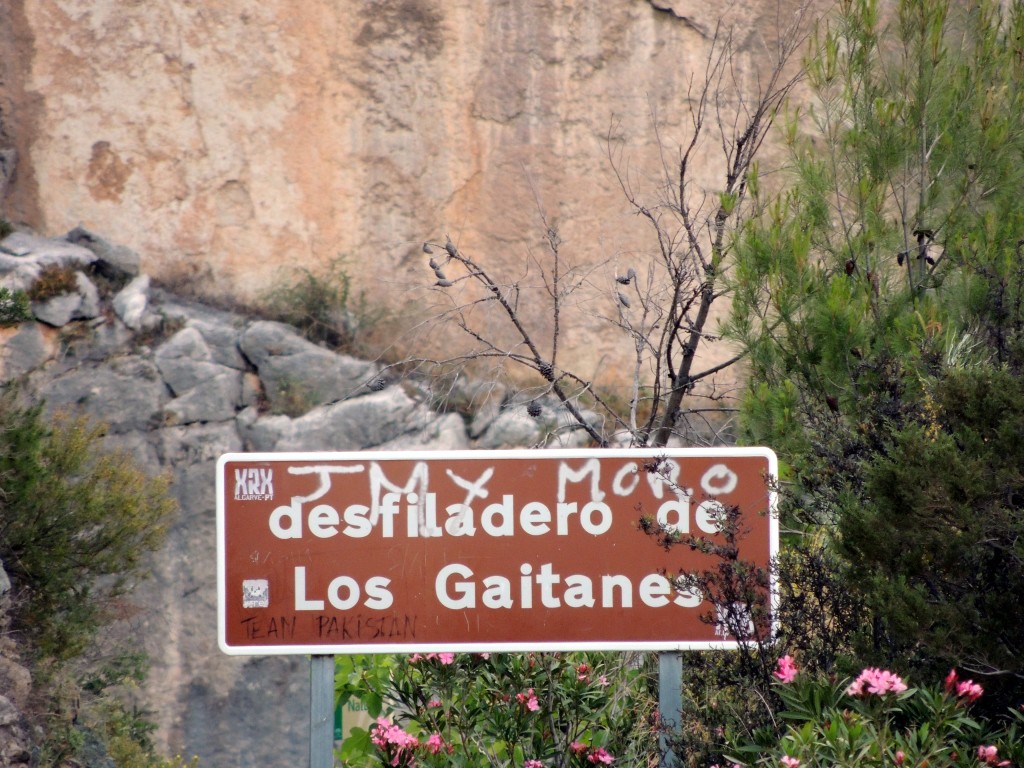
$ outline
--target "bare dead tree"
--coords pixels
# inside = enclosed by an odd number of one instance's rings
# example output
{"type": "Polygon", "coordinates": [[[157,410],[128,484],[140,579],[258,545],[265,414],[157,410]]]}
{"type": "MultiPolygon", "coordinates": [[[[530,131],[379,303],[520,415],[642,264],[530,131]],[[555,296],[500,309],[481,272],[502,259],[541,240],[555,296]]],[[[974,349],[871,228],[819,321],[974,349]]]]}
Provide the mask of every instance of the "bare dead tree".
{"type": "Polygon", "coordinates": [[[546,259],[532,258],[520,280],[500,281],[483,263],[451,242],[423,244],[436,280],[434,287],[448,302],[439,319],[453,324],[474,341],[474,349],[463,359],[501,358],[536,372],[545,383],[545,393],[555,397],[595,444],[605,447],[615,434],[625,435],[632,446],[666,446],[683,418],[721,410],[720,406],[700,407],[693,399],[700,396],[719,399],[714,389],[699,395],[695,389],[740,360],[737,354],[700,368],[701,352],[718,341],[712,332],[712,309],[727,300],[728,288],[723,277],[729,266],[732,233],[751,215],[758,179],[757,159],[782,104],[799,79],[793,61],[803,36],[801,12],[780,32],[769,57],[773,63],[763,78],[756,74],[752,85],[743,82],[736,70],[738,55],[730,32],[720,28],[714,34],[702,76],[691,79],[688,95],[692,108],[688,143],[679,148],[677,158],[669,160],[654,114],[652,120],[661,152],[662,182],[653,203],[646,202],[624,165],[621,146],[608,139],[608,158],[630,207],[649,225],[655,244],[645,269],[628,268],[607,288],[617,309],[610,321],[630,340],[633,377],[631,399],[626,410],[602,395],[588,378],[562,366],[559,347],[565,301],[592,276],[562,263],[559,234],[542,213],[547,252],[546,259]],[[721,180],[716,190],[702,187],[695,178],[696,159],[715,143],[721,153],[721,180]],[[492,322],[498,317],[515,341],[503,344],[481,319],[481,310],[492,322]],[[589,406],[601,412],[603,424],[587,416],[589,406]],[[543,324],[534,321],[542,311],[550,313],[543,324]],[[531,267],[540,277],[527,280],[531,267]]]}

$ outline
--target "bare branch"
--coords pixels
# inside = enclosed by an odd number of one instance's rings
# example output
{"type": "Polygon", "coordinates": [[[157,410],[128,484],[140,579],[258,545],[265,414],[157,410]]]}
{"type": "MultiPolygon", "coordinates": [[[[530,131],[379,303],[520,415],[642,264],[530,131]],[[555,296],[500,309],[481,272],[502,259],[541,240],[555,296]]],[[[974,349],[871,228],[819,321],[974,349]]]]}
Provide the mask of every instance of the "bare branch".
{"type": "Polygon", "coordinates": [[[690,421],[719,440],[722,421],[711,419],[710,412],[727,413],[723,405],[730,392],[717,386],[715,377],[741,359],[733,354],[697,371],[703,351],[720,340],[709,328],[717,303],[729,297],[721,276],[729,266],[732,235],[757,203],[754,196],[748,201],[748,180],[781,104],[799,77],[787,75],[802,38],[798,20],[764,48],[777,58],[769,68],[754,68],[753,84],[743,82],[732,33],[722,25],[716,28],[701,70],[689,76],[689,126],[677,154],[668,152],[656,107],[651,103],[650,116],[662,177],[655,197],[649,200],[639,192],[638,176],[631,170],[614,118],[608,128],[607,159],[624,197],[636,217],[645,223],[651,236],[645,264],[631,251],[629,270],[618,270],[603,284],[567,265],[558,231],[548,219],[534,189],[547,252],[527,257],[534,278],[503,281],[449,240],[442,246],[447,257],[435,287],[453,302],[440,316],[466,333],[476,347],[465,359],[502,359],[534,371],[543,381],[543,395],[555,398],[597,445],[608,445],[609,431],[588,422],[582,404],[602,410],[613,431],[627,433],[631,444],[662,446],[690,421]],[[595,315],[609,323],[629,349],[628,407],[594,390],[594,380],[562,367],[570,294],[580,286],[596,290],[606,303],[595,315]],[[707,147],[719,147],[719,186],[710,188],[698,173],[706,173],[707,147]],[[501,318],[499,331],[491,333],[480,319],[501,318]],[[515,334],[499,344],[500,333],[515,334]]]}

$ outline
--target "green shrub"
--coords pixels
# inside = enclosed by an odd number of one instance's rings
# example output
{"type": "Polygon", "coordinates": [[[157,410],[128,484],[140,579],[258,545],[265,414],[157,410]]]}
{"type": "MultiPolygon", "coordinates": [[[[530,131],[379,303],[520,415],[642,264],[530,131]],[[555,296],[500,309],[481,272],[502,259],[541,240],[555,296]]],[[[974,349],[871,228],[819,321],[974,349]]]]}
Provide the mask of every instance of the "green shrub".
{"type": "Polygon", "coordinates": [[[884,447],[858,466],[861,482],[841,509],[838,527],[839,551],[851,565],[850,573],[876,621],[880,649],[864,649],[864,658],[876,663],[893,663],[900,658],[914,661],[913,671],[935,676],[959,662],[988,671],[986,703],[1002,708],[1022,699],[1024,630],[1018,616],[1024,580],[1020,543],[1024,534],[1024,404],[1020,399],[1021,377],[1003,368],[982,367],[949,371],[929,380],[925,401],[909,412],[901,425],[889,420],[876,426],[884,447]]]}
{"type": "Polygon", "coordinates": [[[111,759],[118,768],[185,768],[183,761],[168,763],[155,755],[149,736],[154,727],[143,713],[128,706],[116,692],[134,689],[144,680],[149,664],[144,655],[111,632],[98,632],[124,611],[124,595],[143,574],[144,559],[162,542],[165,523],[174,508],[165,477],[147,477],[127,456],[98,447],[103,430],[81,418],[56,417],[47,421],[41,405],[23,407],[11,391],[0,397],[0,557],[12,581],[14,604],[11,619],[15,635],[22,638],[33,676],[33,734],[38,740],[35,765],[107,764],[111,759]]]}
{"type": "Polygon", "coordinates": [[[737,744],[730,759],[734,766],[755,765],[790,768],[935,768],[977,768],[1019,765],[1024,757],[1024,744],[1021,739],[1024,716],[1018,708],[988,722],[972,712],[978,699],[984,697],[983,687],[951,671],[941,686],[911,688],[898,675],[878,668],[865,668],[855,680],[836,681],[801,673],[789,655],[779,660],[775,689],[784,704],[778,716],[784,725],[780,733],[765,730],[759,743],[737,744]]]}
{"type": "Polygon", "coordinates": [[[654,702],[646,690],[646,676],[622,654],[578,653],[482,654],[433,653],[408,657],[339,656],[335,690],[341,704],[357,695],[378,723],[368,730],[357,730],[342,744],[341,757],[348,766],[504,766],[508,768],[562,766],[641,765],[657,762],[654,702]]]}
{"type": "Polygon", "coordinates": [[[322,271],[315,272],[305,268],[297,268],[279,280],[280,286],[265,293],[261,300],[268,313],[276,319],[297,327],[309,340],[339,351],[354,351],[360,334],[384,318],[383,310],[371,308],[363,292],[354,295],[346,257],[340,256],[329,262],[322,271]]]}
{"type": "Polygon", "coordinates": [[[108,642],[102,652],[92,649],[84,656],[44,670],[49,676],[43,690],[37,694],[36,717],[42,727],[36,729],[39,739],[35,749],[35,764],[41,768],[67,768],[74,765],[100,765],[115,768],[198,768],[198,757],[186,762],[180,755],[168,760],[157,754],[151,737],[157,726],[150,719],[151,712],[128,702],[125,694],[135,690],[144,682],[149,666],[146,655],[132,648],[125,650],[122,643],[112,648],[108,642]],[[104,653],[113,653],[104,661],[104,653]]]}
{"type": "Polygon", "coordinates": [[[27,294],[22,291],[12,291],[5,287],[0,287],[0,328],[19,324],[32,318],[27,294]]]}
{"type": "Polygon", "coordinates": [[[97,444],[104,430],[82,418],[44,417],[42,404],[26,408],[8,391],[0,400],[0,557],[10,577],[14,599],[11,617],[13,634],[25,640],[23,647],[33,670],[33,734],[37,738],[35,766],[113,764],[120,768],[184,768],[182,761],[168,763],[155,755],[150,735],[155,726],[139,711],[128,705],[119,693],[136,687],[146,678],[147,658],[113,629],[112,621],[125,610],[124,595],[144,574],[144,558],[160,545],[167,520],[174,508],[166,477],[147,477],[125,454],[102,451],[97,444]]]}
{"type": "Polygon", "coordinates": [[[106,621],[114,601],[126,592],[139,577],[143,559],[161,543],[165,522],[174,507],[164,478],[147,477],[121,454],[96,450],[102,429],[83,420],[58,417],[50,424],[44,419],[42,406],[20,407],[9,394],[0,400],[0,556],[14,584],[17,606],[13,626],[25,632],[37,654],[62,660],[76,656],[89,644],[96,629],[106,621]]]}

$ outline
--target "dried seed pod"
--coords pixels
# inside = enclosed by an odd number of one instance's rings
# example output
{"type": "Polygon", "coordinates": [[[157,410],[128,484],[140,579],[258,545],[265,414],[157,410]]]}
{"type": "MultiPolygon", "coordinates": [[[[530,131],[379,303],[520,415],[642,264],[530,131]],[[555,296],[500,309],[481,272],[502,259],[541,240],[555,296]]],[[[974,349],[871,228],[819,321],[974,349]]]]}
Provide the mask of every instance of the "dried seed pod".
{"type": "Polygon", "coordinates": [[[439,279],[434,285],[444,288],[450,287],[454,284],[452,281],[445,279],[439,279]]]}
{"type": "Polygon", "coordinates": [[[618,299],[622,305],[626,308],[630,308],[631,304],[628,298],[622,293],[618,291],[618,299]]]}
{"type": "Polygon", "coordinates": [[[531,417],[536,418],[540,416],[542,412],[542,407],[539,403],[535,401],[531,401],[527,406],[527,412],[531,417]]]}
{"type": "Polygon", "coordinates": [[[427,254],[429,254],[433,253],[433,250],[430,244],[426,242],[424,242],[422,246],[422,251],[427,254]]]}
{"type": "Polygon", "coordinates": [[[450,257],[455,258],[457,254],[457,250],[455,246],[449,238],[445,244],[445,248],[447,252],[450,257]]]}

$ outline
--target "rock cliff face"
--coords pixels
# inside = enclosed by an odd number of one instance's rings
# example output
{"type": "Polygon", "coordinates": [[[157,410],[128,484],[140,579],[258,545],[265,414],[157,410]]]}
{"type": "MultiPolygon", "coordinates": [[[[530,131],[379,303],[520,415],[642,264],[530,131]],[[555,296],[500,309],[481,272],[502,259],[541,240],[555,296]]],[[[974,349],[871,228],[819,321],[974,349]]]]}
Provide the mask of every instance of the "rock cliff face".
{"type": "MultiPolygon", "coordinates": [[[[6,217],[52,235],[79,225],[110,233],[145,256],[144,271],[158,278],[189,277],[222,292],[250,299],[276,280],[281,266],[316,266],[341,253],[354,259],[356,276],[374,301],[400,308],[410,321],[427,300],[420,242],[449,234],[461,246],[507,274],[522,276],[531,255],[544,254],[540,209],[561,232],[564,258],[587,268],[594,291],[610,293],[615,263],[653,252],[655,244],[639,219],[631,215],[609,159],[609,144],[635,190],[656,199],[663,181],[659,139],[671,165],[677,147],[689,140],[692,77],[701,78],[717,24],[734,27],[740,83],[753,81],[767,54],[763,44],[793,13],[793,5],[755,1],[729,10],[708,1],[568,3],[537,0],[472,3],[465,0],[288,0],[152,3],[117,0],[8,0],[0,11],[0,148],[17,150],[18,168],[7,189],[6,217]]],[[[591,369],[622,354],[594,326],[595,305],[587,304],[563,348],[591,369]]],[[[695,178],[715,190],[718,146],[711,140],[695,178]]]]}
{"type": "MultiPolygon", "coordinates": [[[[132,596],[140,612],[133,629],[152,659],[152,671],[139,705],[156,713],[158,743],[167,754],[199,755],[202,765],[220,768],[302,764],[308,759],[309,663],[305,657],[228,657],[221,653],[216,642],[216,591],[215,462],[223,452],[243,451],[499,448],[532,445],[543,438],[560,446],[584,445],[583,431],[566,427],[567,414],[550,401],[530,410],[512,397],[491,397],[492,405],[472,415],[440,412],[431,405],[440,402],[427,381],[385,379],[376,364],[333,353],[304,340],[291,326],[229,313],[153,290],[134,252],[79,228],[56,240],[18,231],[0,242],[0,287],[29,288],[45,269],[64,268],[75,274],[73,285],[31,305],[36,320],[0,330],[0,387],[18,380],[22,394],[34,401],[45,400],[48,408],[82,412],[108,425],[107,446],[126,450],[151,473],[170,472],[180,509],[162,550],[153,558],[151,577],[132,596]]],[[[0,684],[0,719],[0,741],[24,746],[23,733],[5,735],[5,728],[17,730],[16,706],[24,700],[28,683],[0,633],[0,684]]],[[[0,567],[0,631],[8,583],[0,567]]],[[[478,393],[466,392],[462,401],[479,401],[478,393]]]]}

